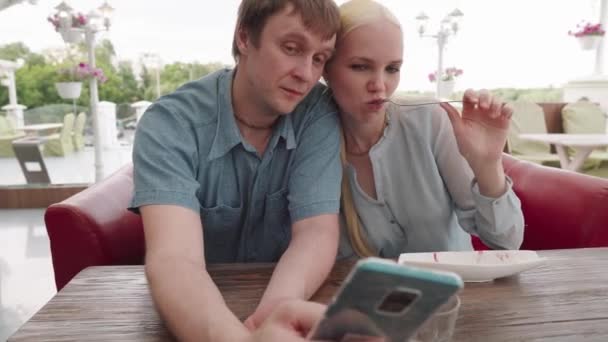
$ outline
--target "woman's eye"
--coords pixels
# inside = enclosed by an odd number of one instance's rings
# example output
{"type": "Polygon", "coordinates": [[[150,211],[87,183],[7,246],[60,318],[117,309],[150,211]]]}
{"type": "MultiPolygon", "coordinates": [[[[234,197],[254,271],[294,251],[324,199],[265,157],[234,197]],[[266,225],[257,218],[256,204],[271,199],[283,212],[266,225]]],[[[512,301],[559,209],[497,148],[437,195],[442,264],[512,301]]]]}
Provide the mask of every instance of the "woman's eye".
{"type": "Polygon", "coordinates": [[[351,69],[357,71],[363,71],[367,70],[367,66],[363,64],[354,64],[350,66],[351,69]]]}
{"type": "Polygon", "coordinates": [[[390,66],[386,68],[389,73],[398,73],[400,71],[400,67],[394,66],[390,66]]]}

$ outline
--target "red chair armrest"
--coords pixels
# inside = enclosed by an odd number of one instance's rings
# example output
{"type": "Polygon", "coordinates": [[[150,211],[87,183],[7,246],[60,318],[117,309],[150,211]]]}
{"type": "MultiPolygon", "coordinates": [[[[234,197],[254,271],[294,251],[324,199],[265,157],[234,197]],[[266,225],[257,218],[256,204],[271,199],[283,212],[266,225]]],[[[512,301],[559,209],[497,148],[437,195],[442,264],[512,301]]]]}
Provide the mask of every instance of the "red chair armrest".
{"type": "Polygon", "coordinates": [[[143,227],[139,216],[127,210],[133,192],[132,164],[124,167],[111,176],[99,183],[57,204],[51,205],[45,213],[45,221],[51,245],[51,251],[57,289],[59,290],[80,271],[88,266],[103,265],[143,264],[144,244],[143,227]]]}

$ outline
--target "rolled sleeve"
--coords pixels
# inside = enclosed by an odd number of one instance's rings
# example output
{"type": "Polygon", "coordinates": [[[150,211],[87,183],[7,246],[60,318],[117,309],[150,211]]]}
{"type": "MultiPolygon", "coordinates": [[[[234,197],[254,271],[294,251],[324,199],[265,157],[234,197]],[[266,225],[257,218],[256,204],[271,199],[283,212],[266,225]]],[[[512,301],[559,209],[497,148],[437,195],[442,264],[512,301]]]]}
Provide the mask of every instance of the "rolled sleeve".
{"type": "Polygon", "coordinates": [[[176,205],[188,208],[198,213],[200,206],[196,194],[200,186],[195,176],[198,163],[197,145],[193,129],[182,117],[172,112],[166,107],[160,104],[154,104],[146,112],[138,124],[133,150],[134,178],[134,196],[128,209],[137,213],[140,206],[153,204],[176,205]]]}
{"type": "Polygon", "coordinates": [[[293,222],[303,219],[323,214],[334,214],[339,212],[340,185],[342,170],[339,154],[339,121],[336,113],[332,112],[323,115],[309,125],[299,141],[291,175],[289,182],[289,193],[288,198],[290,215],[293,222]]]}
{"type": "Polygon", "coordinates": [[[513,182],[511,178],[506,176],[507,189],[501,196],[494,198],[483,196],[479,191],[478,185],[475,179],[471,182],[471,189],[476,207],[476,211],[477,233],[482,240],[493,248],[512,249],[518,249],[523,241],[524,220],[521,211],[521,202],[512,190],[513,182]]]}

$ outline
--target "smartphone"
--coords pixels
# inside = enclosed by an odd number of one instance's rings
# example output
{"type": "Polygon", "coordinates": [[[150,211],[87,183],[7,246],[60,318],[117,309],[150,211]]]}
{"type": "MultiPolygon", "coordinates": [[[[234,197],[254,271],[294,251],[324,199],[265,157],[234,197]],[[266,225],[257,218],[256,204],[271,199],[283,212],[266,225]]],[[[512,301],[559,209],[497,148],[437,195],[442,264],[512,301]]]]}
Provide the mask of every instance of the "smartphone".
{"type": "Polygon", "coordinates": [[[320,340],[342,341],[350,336],[378,337],[387,342],[407,341],[428,318],[454,295],[464,287],[461,277],[454,273],[404,265],[386,259],[376,258],[366,258],[357,262],[330,303],[322,319],[318,322],[309,335],[309,339],[320,340]]]}

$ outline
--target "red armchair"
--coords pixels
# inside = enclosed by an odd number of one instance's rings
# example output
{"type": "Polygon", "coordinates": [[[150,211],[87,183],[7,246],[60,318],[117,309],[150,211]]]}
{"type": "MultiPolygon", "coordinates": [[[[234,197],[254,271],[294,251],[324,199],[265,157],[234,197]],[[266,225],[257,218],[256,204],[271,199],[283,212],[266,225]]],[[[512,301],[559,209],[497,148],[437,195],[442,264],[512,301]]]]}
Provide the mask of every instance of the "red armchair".
{"type": "MultiPolygon", "coordinates": [[[[50,240],[56,286],[58,290],[80,271],[88,266],[142,264],[144,255],[144,242],[143,229],[140,217],[126,210],[131,199],[133,187],[132,166],[128,165],[117,171],[114,175],[58,204],[50,205],[45,214],[45,220],[50,240]]],[[[522,249],[536,250],[608,246],[608,180],[588,176],[529,163],[504,155],[503,162],[506,172],[514,181],[514,189],[521,200],[526,226],[522,249]]],[[[483,248],[478,239],[474,241],[476,248],[483,248]]]]}

